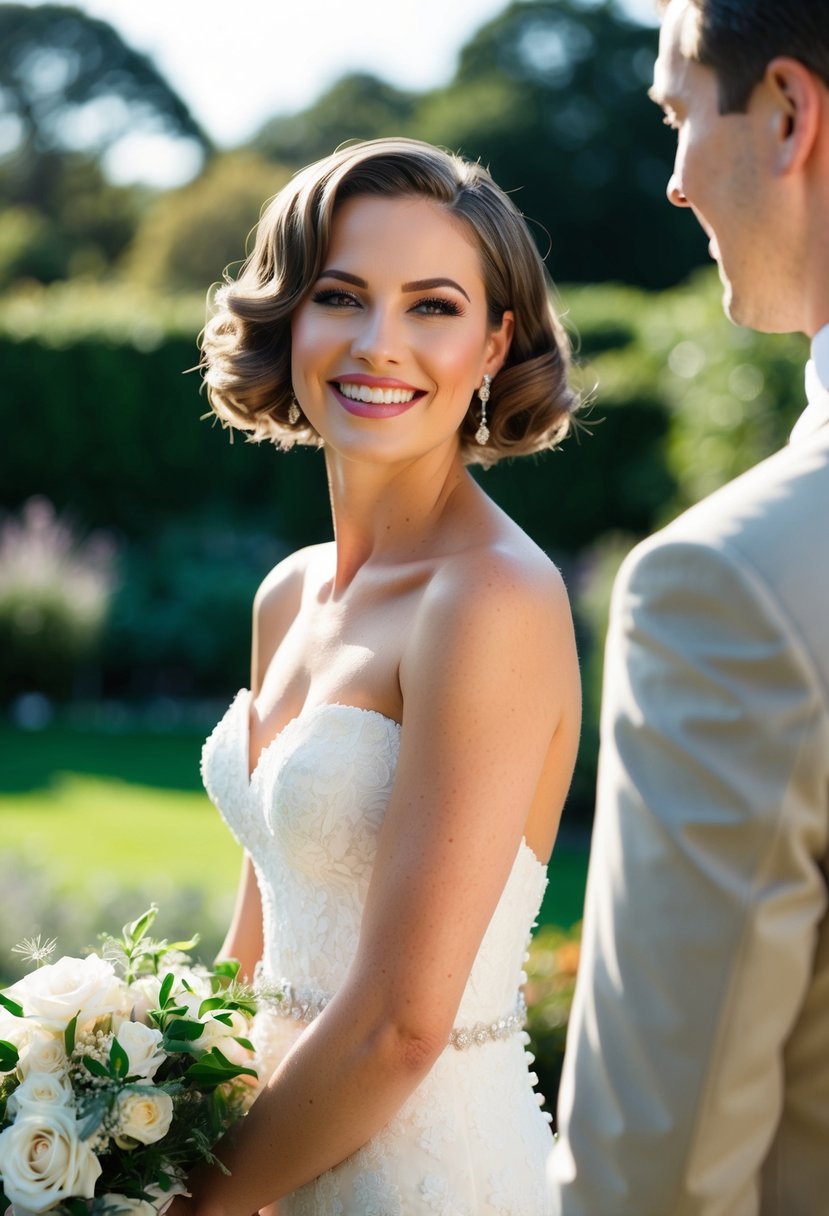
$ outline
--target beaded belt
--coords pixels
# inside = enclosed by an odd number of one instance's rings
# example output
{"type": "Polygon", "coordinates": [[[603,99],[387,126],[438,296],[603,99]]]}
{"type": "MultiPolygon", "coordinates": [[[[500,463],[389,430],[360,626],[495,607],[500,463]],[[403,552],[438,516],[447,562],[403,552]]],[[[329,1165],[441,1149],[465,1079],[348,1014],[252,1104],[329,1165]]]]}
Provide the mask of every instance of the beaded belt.
{"type": "MultiPolygon", "coordinates": [[[[329,995],[314,989],[299,987],[284,979],[276,981],[265,979],[257,967],[255,994],[259,1001],[278,1016],[308,1025],[321,1014],[331,1000],[329,995]]],[[[490,1023],[478,1022],[472,1027],[454,1027],[449,1036],[448,1045],[460,1051],[492,1041],[504,1040],[523,1029],[526,1022],[527,1008],[523,993],[519,991],[513,1010],[490,1023]]]]}

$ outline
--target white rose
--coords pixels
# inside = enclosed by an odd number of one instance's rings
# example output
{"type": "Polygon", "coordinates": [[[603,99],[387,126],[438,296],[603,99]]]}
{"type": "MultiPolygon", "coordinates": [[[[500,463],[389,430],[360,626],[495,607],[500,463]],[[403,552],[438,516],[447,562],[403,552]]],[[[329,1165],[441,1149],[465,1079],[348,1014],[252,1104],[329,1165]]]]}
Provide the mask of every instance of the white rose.
{"type": "Polygon", "coordinates": [[[163,1192],[155,1185],[148,1186],[144,1191],[152,1197],[153,1202],[128,1197],[118,1193],[109,1193],[103,1197],[104,1206],[104,1216],[156,1216],[167,1208],[176,1195],[190,1195],[185,1186],[179,1181],[174,1181],[169,1189],[163,1192]]]}
{"type": "Polygon", "coordinates": [[[20,1053],[28,1042],[34,1030],[32,1023],[23,1018],[13,1016],[4,1009],[0,1008],[0,1040],[11,1043],[20,1053]]]}
{"type": "Polygon", "coordinates": [[[200,969],[178,966],[170,969],[175,977],[172,994],[177,1004],[187,1010],[186,1016],[196,1019],[198,1015],[198,1010],[202,1002],[214,995],[211,985],[209,974],[200,969]]]}
{"type": "Polygon", "coordinates": [[[117,1133],[114,1137],[117,1145],[122,1148],[134,1147],[133,1142],[144,1144],[152,1144],[162,1139],[166,1135],[171,1123],[173,1112],[172,1098],[166,1092],[144,1093],[126,1091],[118,1101],[118,1124],[117,1133]]]}
{"type": "Polygon", "coordinates": [[[93,1198],[96,1181],[101,1173],[101,1166],[87,1142],[80,1139],[76,1120],[71,1110],[58,1106],[42,1114],[23,1113],[0,1136],[0,1172],[6,1197],[12,1203],[40,1214],[68,1198],[93,1198]]]}
{"type": "Polygon", "coordinates": [[[8,994],[23,1007],[26,1014],[39,1020],[44,1029],[63,1030],[78,1013],[78,1029],[87,1028],[101,1018],[123,1009],[128,998],[126,985],[117,977],[111,964],[93,954],[83,959],[65,956],[55,963],[38,968],[8,990],[8,994]]]}
{"type": "Polygon", "coordinates": [[[150,1010],[157,1009],[162,979],[157,976],[150,975],[141,977],[130,985],[128,992],[132,1003],[131,1016],[135,1021],[146,1022],[150,1010]]]}
{"type": "Polygon", "coordinates": [[[38,1113],[47,1108],[66,1107],[73,1103],[73,1092],[67,1080],[61,1074],[31,1072],[23,1082],[13,1091],[8,1100],[8,1111],[12,1116],[24,1113],[38,1113]]]}
{"type": "Polygon", "coordinates": [[[248,1019],[238,1011],[226,1011],[218,1010],[207,1013],[203,1020],[204,1030],[201,1036],[193,1042],[192,1046],[198,1050],[208,1050],[215,1046],[232,1062],[242,1064],[250,1060],[251,1053],[235,1041],[236,1036],[247,1037],[250,1029],[248,1019]],[[214,1017],[212,1012],[229,1013],[231,1021],[230,1027],[214,1017]]]}
{"type": "Polygon", "coordinates": [[[104,1206],[104,1216],[158,1216],[158,1208],[146,1201],[140,1199],[128,1197],[118,1193],[110,1193],[103,1197],[104,1206]]]}
{"type": "Polygon", "coordinates": [[[62,1034],[54,1034],[37,1029],[32,1032],[28,1041],[21,1050],[18,1066],[18,1074],[24,1078],[31,1073],[62,1073],[67,1069],[68,1063],[62,1034]]]}
{"type": "Polygon", "coordinates": [[[119,1193],[109,1193],[102,1198],[104,1216],[157,1216],[157,1211],[152,1205],[145,1201],[125,1196],[119,1193]]]}
{"type": "Polygon", "coordinates": [[[157,1070],[166,1058],[165,1052],[161,1049],[162,1033],[158,1030],[137,1022],[125,1021],[120,1027],[116,1035],[117,1040],[129,1058],[129,1075],[141,1077],[146,1080],[152,1080],[157,1070]]]}

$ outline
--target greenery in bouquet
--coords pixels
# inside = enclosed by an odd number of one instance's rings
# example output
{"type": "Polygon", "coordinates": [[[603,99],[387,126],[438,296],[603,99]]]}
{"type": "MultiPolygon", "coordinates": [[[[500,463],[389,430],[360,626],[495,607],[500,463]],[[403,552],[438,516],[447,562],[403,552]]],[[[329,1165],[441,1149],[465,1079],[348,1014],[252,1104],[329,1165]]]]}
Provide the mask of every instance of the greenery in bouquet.
{"type": "Polygon", "coordinates": [[[81,958],[64,957],[49,965],[55,943],[26,942],[22,948],[38,966],[0,995],[0,1213],[13,1203],[15,1216],[51,1212],[66,1216],[115,1216],[119,1213],[151,1216],[185,1188],[186,1174],[201,1161],[217,1163],[211,1148],[249,1106],[255,1094],[255,1053],[250,1037],[254,1010],[252,994],[237,983],[237,962],[218,962],[212,970],[192,964],[187,952],[197,941],[168,943],[148,936],[157,912],[154,907],[123,928],[121,938],[103,937],[100,949],[81,958]]]}

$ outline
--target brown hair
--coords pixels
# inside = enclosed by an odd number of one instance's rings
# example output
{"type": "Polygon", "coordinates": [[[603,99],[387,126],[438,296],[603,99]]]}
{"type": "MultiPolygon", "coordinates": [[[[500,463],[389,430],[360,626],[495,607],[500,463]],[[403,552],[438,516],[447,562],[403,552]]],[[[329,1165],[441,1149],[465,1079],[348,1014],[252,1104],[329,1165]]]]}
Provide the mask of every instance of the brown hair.
{"type": "MultiPolygon", "coordinates": [[[[769,62],[780,55],[796,59],[829,86],[829,24],[825,4],[820,0],[689,0],[689,4],[697,11],[697,43],[693,56],[696,61],[714,71],[718,86],[719,109],[722,114],[745,111],[754,88],[762,78],[769,62]]],[[[657,0],[658,8],[664,12],[673,0],[657,0]]]]}
{"type": "Polygon", "coordinates": [[[222,422],[248,432],[253,440],[270,439],[285,448],[297,442],[319,444],[319,436],[303,417],[293,427],[287,417],[292,398],[290,325],[293,313],[318,278],[328,244],[335,208],[346,199],[366,195],[423,196],[441,203],[473,233],[479,250],[491,325],[498,326],[506,309],[514,311],[514,335],[505,364],[493,382],[488,406],[489,442],[483,447],[474,442],[481,407],[474,398],[461,429],[461,447],[465,462],[490,465],[503,457],[539,451],[554,446],[567,432],[577,396],[568,384],[569,341],[551,303],[549,278],[522,215],[482,166],[418,141],[396,138],[353,144],[300,171],[262,212],[254,247],[236,280],[220,286],[203,336],[201,364],[211,406],[222,422]]]}

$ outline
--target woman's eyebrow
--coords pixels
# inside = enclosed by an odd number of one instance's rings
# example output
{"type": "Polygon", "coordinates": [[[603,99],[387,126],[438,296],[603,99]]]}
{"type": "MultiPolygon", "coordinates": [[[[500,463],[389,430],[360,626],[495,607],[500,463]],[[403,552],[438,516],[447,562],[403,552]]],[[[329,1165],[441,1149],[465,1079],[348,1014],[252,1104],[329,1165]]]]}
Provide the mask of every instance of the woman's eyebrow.
{"type": "Polygon", "coordinates": [[[364,289],[368,287],[367,282],[359,277],[337,269],[325,269],[320,272],[319,278],[331,278],[345,282],[364,289]]]}
{"type": "Polygon", "coordinates": [[[402,285],[402,292],[414,292],[433,289],[439,287],[449,287],[455,289],[470,302],[470,298],[466,291],[455,281],[450,278],[437,277],[428,279],[410,282],[402,285]]]}
{"type": "MultiPolygon", "coordinates": [[[[440,287],[449,287],[455,289],[469,301],[469,295],[458,283],[450,278],[437,277],[404,283],[401,289],[404,293],[408,293],[426,290],[430,290],[440,287]]],[[[365,289],[369,286],[363,278],[335,268],[328,268],[320,272],[320,278],[332,278],[365,289]]]]}

